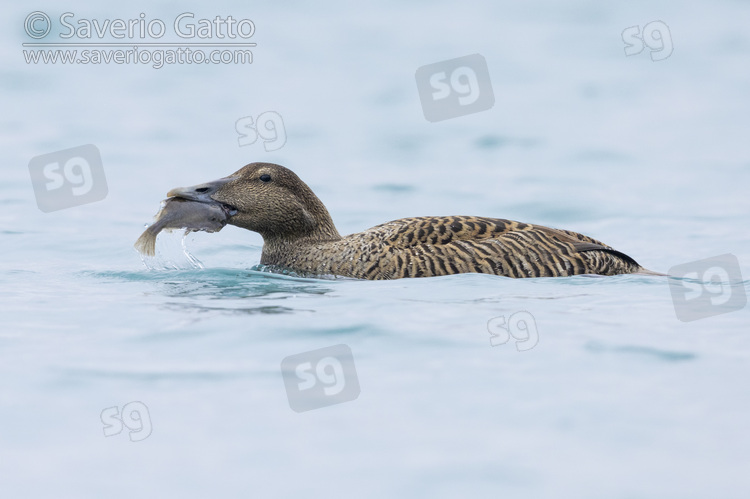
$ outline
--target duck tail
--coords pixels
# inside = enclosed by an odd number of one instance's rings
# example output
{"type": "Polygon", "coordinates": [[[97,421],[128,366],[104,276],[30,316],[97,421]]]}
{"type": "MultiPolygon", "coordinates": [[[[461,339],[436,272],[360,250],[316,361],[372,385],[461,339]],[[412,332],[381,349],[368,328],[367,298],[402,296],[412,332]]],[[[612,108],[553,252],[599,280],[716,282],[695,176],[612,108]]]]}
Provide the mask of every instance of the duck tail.
{"type": "Polygon", "coordinates": [[[653,271],[646,269],[643,267],[639,267],[639,269],[635,272],[633,272],[633,274],[638,275],[659,276],[668,276],[668,274],[661,273],[653,271]]]}

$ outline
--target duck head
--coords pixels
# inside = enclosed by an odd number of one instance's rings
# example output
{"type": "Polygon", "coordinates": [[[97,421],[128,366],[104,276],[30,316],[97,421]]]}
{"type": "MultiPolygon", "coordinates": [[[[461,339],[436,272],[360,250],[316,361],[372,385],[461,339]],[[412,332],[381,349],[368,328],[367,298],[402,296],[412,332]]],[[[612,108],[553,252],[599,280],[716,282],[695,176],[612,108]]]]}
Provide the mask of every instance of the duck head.
{"type": "Polygon", "coordinates": [[[260,233],[266,241],[279,238],[290,240],[301,238],[324,240],[341,239],[326,208],[309,187],[292,171],[280,165],[269,163],[250,163],[229,176],[213,181],[189,187],[174,188],[166,196],[219,205],[226,213],[229,224],[260,233]]]}

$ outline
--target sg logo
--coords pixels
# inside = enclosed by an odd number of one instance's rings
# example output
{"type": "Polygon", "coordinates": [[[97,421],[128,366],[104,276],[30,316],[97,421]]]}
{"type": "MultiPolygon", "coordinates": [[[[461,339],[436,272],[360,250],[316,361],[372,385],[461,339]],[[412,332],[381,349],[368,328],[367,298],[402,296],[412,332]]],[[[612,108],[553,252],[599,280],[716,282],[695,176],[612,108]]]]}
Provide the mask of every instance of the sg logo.
{"type": "Polygon", "coordinates": [[[348,401],[355,400],[360,395],[360,388],[351,349],[346,345],[342,344],[289,356],[283,359],[281,363],[281,369],[290,407],[296,412],[302,412],[348,401]]]}
{"type": "Polygon", "coordinates": [[[266,152],[276,151],[285,145],[287,138],[282,117],[276,111],[267,111],[259,114],[255,122],[252,116],[243,117],[237,120],[235,127],[239,135],[238,142],[240,147],[250,145],[255,143],[259,136],[263,141],[264,148],[266,152]]]}
{"type": "Polygon", "coordinates": [[[676,314],[679,320],[686,322],[742,309],[747,303],[747,299],[738,259],[733,254],[723,254],[715,257],[674,266],[669,271],[669,283],[676,314]]]}
{"type": "Polygon", "coordinates": [[[108,189],[100,154],[97,147],[90,144],[34,157],[28,164],[37,203],[40,210],[46,213],[102,200],[108,195],[108,189]]]}
{"type": "Polygon", "coordinates": [[[417,68],[415,76],[424,115],[428,121],[435,122],[487,110],[494,106],[494,95],[485,58],[479,54],[474,54],[427,65],[417,68]]]}
{"type": "Polygon", "coordinates": [[[118,407],[111,407],[103,410],[100,417],[101,421],[104,425],[103,429],[105,437],[116,435],[121,433],[124,425],[130,430],[129,437],[132,442],[141,441],[151,435],[152,427],[149,412],[147,407],[143,402],[135,401],[124,405],[120,414],[118,407]]]}
{"type": "Polygon", "coordinates": [[[516,340],[516,347],[519,352],[528,350],[537,345],[539,338],[538,332],[534,317],[528,311],[520,311],[510,315],[506,323],[505,316],[496,317],[489,320],[487,327],[491,337],[490,342],[493,347],[498,345],[505,344],[509,341],[511,336],[516,340]]]}
{"type": "Polygon", "coordinates": [[[625,51],[626,56],[630,56],[640,54],[644,49],[644,45],[651,49],[650,57],[653,62],[664,60],[669,57],[673,51],[673,45],[669,28],[663,21],[652,21],[644,26],[641,34],[639,26],[634,26],[626,28],[622,33],[622,40],[626,44],[625,51]]]}

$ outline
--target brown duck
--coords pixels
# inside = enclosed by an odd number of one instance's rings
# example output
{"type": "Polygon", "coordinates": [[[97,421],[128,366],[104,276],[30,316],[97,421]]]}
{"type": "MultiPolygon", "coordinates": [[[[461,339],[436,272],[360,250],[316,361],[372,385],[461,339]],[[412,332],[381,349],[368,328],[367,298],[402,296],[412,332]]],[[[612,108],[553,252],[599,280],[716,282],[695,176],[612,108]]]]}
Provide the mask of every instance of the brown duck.
{"type": "MultiPolygon", "coordinates": [[[[287,168],[272,163],[251,163],[229,176],[215,181],[190,187],[173,189],[166,196],[198,203],[207,203],[222,210],[226,223],[259,233],[264,241],[260,264],[282,267],[301,274],[334,275],[373,280],[436,276],[463,273],[486,273],[516,278],[569,276],[579,274],[611,275],[632,273],[656,274],[643,268],[632,258],[594,239],[574,232],[502,219],[468,216],[422,217],[394,220],[342,238],[326,208],[309,187],[287,168]]],[[[193,220],[190,228],[197,229],[193,220]]]]}

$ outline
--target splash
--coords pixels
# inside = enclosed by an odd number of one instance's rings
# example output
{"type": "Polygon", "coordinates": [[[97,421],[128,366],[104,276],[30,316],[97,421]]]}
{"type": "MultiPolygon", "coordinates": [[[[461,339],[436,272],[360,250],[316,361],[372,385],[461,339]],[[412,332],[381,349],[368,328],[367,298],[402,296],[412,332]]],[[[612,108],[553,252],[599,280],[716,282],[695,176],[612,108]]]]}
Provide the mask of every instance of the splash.
{"type": "Polygon", "coordinates": [[[189,230],[179,231],[163,230],[156,246],[156,250],[154,256],[138,253],[144,265],[150,270],[184,270],[205,269],[204,265],[197,257],[192,254],[188,248],[188,235],[194,232],[189,230]],[[178,235],[182,232],[181,237],[178,235]]]}

